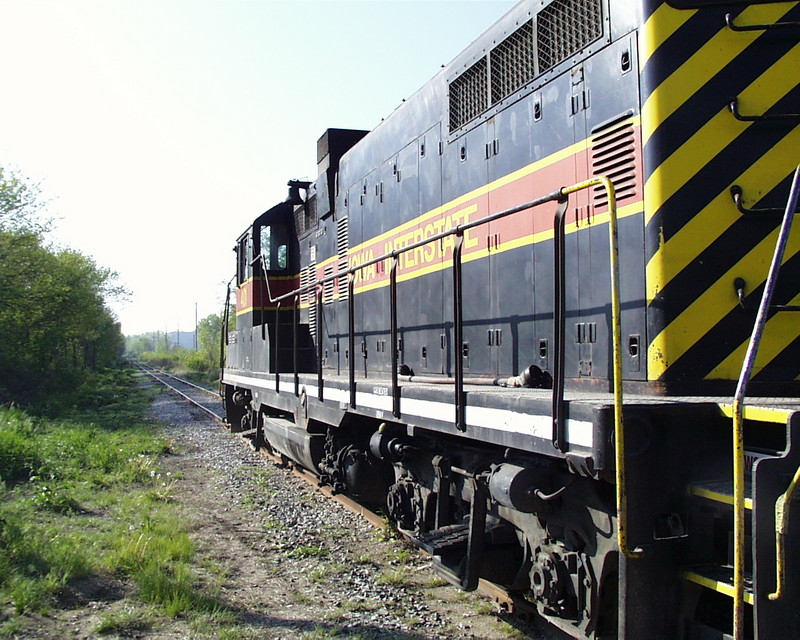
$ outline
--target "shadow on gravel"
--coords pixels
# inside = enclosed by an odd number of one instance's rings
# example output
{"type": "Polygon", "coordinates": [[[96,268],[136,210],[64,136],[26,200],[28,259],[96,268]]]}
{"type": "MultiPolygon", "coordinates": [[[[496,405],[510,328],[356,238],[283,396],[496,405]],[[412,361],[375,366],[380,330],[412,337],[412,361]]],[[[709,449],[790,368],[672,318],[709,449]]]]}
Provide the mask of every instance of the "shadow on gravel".
{"type": "MultiPolygon", "coordinates": [[[[239,611],[239,624],[264,629],[285,629],[304,634],[304,637],[313,637],[307,634],[317,633],[321,638],[346,638],[351,636],[360,640],[372,639],[389,640],[430,640],[435,637],[442,637],[441,633],[424,633],[408,629],[387,629],[377,622],[357,621],[343,622],[304,620],[281,618],[268,615],[239,611]]],[[[533,640],[570,640],[570,637],[556,628],[548,627],[546,631],[539,629],[535,623],[529,623],[511,616],[499,614],[496,619],[506,623],[517,631],[514,638],[533,640]]],[[[452,638],[475,638],[468,626],[452,638]]]]}
{"type": "Polygon", "coordinates": [[[321,621],[290,619],[280,618],[262,614],[246,613],[240,616],[240,623],[257,628],[278,628],[292,630],[304,634],[316,633],[325,638],[344,638],[352,636],[362,639],[374,638],[384,640],[429,640],[433,635],[415,632],[411,630],[387,629],[376,623],[358,622],[354,621],[350,623],[344,622],[340,624],[332,621],[321,621]]]}

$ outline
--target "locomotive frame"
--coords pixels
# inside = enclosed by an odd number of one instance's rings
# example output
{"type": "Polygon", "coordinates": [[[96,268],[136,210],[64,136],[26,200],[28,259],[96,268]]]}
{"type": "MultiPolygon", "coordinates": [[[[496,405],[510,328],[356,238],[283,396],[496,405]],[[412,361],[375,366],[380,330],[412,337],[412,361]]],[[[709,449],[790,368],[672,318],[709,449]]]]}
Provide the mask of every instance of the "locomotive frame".
{"type": "Polygon", "coordinates": [[[255,429],[258,442],[316,472],[331,487],[385,507],[395,523],[431,554],[445,577],[468,590],[484,577],[527,595],[546,619],[575,638],[767,638],[800,636],[800,583],[786,577],[800,559],[800,523],[791,515],[798,475],[800,329],[788,313],[799,296],[800,238],[786,227],[787,255],[776,283],[766,270],[778,233],[776,211],[792,212],[800,115],[798,3],[707,2],[703,0],[523,0],[371,132],[329,129],[318,142],[318,180],[289,182],[290,196],[255,219],[237,241],[235,325],[226,317],[222,382],[228,419],[234,431],[255,429]],[[765,338],[753,375],[739,372],[765,288],[776,304],[759,314],[765,338]],[[753,400],[730,399],[738,380],[749,378],[753,400]]]}

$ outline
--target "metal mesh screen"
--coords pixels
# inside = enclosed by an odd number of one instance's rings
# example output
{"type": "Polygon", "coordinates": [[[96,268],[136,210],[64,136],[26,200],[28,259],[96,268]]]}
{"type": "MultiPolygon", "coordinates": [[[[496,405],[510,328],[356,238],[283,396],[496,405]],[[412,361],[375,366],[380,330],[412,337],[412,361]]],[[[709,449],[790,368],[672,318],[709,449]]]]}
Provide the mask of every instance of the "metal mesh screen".
{"type": "Polygon", "coordinates": [[[449,84],[449,131],[454,131],[479,115],[488,108],[486,59],[482,58],[474,64],[461,75],[449,84]]]}
{"type": "Polygon", "coordinates": [[[555,0],[537,15],[537,45],[539,72],[544,72],[576,53],[602,35],[602,21],[600,0],[555,0]]]}
{"type": "Polygon", "coordinates": [[[490,54],[491,96],[492,104],[497,103],[521,87],[534,77],[533,32],[532,21],[528,21],[494,48],[490,54]]]}

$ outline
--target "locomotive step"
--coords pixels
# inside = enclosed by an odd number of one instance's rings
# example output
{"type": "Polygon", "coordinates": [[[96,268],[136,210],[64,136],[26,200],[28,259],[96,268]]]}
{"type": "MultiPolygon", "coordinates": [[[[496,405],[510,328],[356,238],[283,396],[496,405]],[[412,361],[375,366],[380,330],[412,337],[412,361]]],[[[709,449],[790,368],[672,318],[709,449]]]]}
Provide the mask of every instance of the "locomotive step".
{"type": "Polygon", "coordinates": [[[469,523],[457,523],[459,524],[448,525],[436,530],[425,533],[412,537],[415,544],[427,552],[434,556],[461,550],[466,550],[469,534],[469,523]]]}
{"type": "MultiPolygon", "coordinates": [[[[733,492],[733,480],[719,480],[706,482],[696,483],[689,486],[689,494],[718,503],[733,506],[734,501],[733,492]]],[[[752,482],[747,478],[745,484],[745,496],[744,505],[746,510],[752,510],[753,506],[752,491],[752,482]]]]}
{"type": "MultiPolygon", "coordinates": [[[[734,594],[733,573],[733,567],[728,565],[705,565],[694,567],[683,572],[684,579],[727,596],[733,598],[734,594]]],[[[745,572],[744,600],[747,604],[754,605],[754,598],[752,576],[749,572],[745,572]]]]}

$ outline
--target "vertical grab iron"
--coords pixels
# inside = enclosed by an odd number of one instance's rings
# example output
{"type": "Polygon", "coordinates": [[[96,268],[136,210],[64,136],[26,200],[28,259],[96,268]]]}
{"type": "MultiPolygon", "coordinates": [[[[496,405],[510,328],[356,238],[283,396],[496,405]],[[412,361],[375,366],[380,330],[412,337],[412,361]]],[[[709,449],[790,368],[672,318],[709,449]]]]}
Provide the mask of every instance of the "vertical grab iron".
{"type": "MultiPolygon", "coordinates": [[[[744,625],[744,573],[745,551],[745,463],[744,440],[744,399],[767,319],[778,275],[785,251],[800,190],[800,165],[795,171],[790,192],[756,318],[738,381],[733,403],[733,472],[734,502],[734,569],[733,630],[734,640],[743,640],[745,632],[744,625]]],[[[785,570],[781,552],[783,548],[779,542],[778,557],[778,589],[769,597],[774,600],[781,596],[782,574],[785,570]]],[[[789,488],[793,492],[796,482],[793,481],[789,488]]],[[[783,513],[783,518],[788,518],[788,513],[783,513]]]]}

